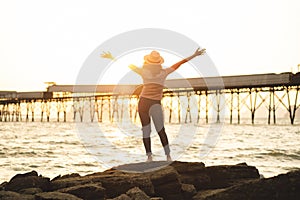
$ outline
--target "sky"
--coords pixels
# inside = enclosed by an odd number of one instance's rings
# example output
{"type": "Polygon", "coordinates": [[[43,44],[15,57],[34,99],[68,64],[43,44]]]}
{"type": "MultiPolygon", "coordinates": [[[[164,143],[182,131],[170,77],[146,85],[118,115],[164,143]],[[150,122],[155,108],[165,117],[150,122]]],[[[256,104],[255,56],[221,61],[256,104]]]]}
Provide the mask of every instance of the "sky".
{"type": "Polygon", "coordinates": [[[46,86],[44,82],[54,81],[58,84],[74,84],[84,62],[91,53],[101,44],[118,34],[137,29],[148,28],[158,28],[170,30],[181,33],[207,49],[207,55],[212,60],[220,75],[234,75],[268,73],[297,72],[300,61],[300,1],[296,0],[205,0],[166,0],[162,1],[116,0],[105,1],[95,0],[54,0],[50,1],[40,0],[0,0],[0,90],[35,91],[45,90],[46,86]]]}

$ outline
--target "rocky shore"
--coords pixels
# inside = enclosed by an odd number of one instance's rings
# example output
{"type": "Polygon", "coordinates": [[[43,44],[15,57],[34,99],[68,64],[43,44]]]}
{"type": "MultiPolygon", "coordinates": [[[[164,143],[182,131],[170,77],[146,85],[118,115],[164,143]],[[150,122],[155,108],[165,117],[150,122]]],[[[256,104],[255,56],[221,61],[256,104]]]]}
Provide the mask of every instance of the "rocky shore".
{"type": "Polygon", "coordinates": [[[102,172],[81,176],[78,174],[71,174],[57,177],[51,180],[38,174],[36,171],[15,175],[9,182],[5,182],[0,185],[0,200],[104,200],[108,199],[119,200],[206,200],[211,200],[264,199],[282,199],[286,200],[293,199],[300,199],[300,170],[294,171],[271,178],[261,178],[257,169],[253,166],[249,166],[245,163],[234,165],[206,166],[202,163],[180,162],[176,161],[171,163],[163,162],[138,163],[119,166],[102,172]]]}

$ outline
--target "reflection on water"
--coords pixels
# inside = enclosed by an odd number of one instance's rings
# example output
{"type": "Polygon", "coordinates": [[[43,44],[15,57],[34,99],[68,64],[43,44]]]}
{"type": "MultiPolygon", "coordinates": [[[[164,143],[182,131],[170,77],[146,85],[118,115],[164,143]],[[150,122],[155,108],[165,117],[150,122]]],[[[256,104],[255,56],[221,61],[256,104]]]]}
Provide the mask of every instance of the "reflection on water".
{"type": "MultiPolygon", "coordinates": [[[[35,170],[45,176],[52,178],[60,174],[74,173],[85,174],[104,170],[110,167],[126,163],[145,161],[144,149],[141,138],[141,132],[139,124],[133,124],[124,122],[119,124],[101,123],[58,123],[54,122],[46,123],[36,122],[32,123],[18,122],[1,123],[0,130],[1,137],[0,144],[0,165],[1,173],[0,182],[8,180],[17,173],[35,170]]],[[[181,124],[167,124],[166,129],[170,140],[173,158],[184,161],[200,161],[208,165],[233,164],[244,162],[256,166],[265,177],[269,177],[295,169],[300,168],[300,152],[299,148],[300,138],[299,126],[283,125],[231,125],[181,124]]],[[[158,135],[152,130],[152,146],[155,160],[165,160],[158,135]]]]}

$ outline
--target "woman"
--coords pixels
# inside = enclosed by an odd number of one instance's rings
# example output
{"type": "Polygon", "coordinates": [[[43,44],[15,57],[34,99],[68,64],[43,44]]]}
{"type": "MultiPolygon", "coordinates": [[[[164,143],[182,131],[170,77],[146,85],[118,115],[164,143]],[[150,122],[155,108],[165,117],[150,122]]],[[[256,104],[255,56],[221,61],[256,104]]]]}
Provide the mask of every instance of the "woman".
{"type": "Polygon", "coordinates": [[[131,69],[142,77],[144,85],[141,93],[138,105],[138,109],[140,120],[142,125],[143,139],[144,147],[145,145],[146,155],[148,156],[147,161],[152,161],[151,142],[150,136],[151,130],[151,118],[152,118],[155,128],[158,133],[165,152],[166,157],[167,161],[171,161],[170,150],[169,145],[168,138],[166,134],[164,126],[163,111],[161,105],[161,101],[163,94],[164,83],[168,75],[173,72],[177,69],[183,64],[197,56],[201,55],[205,53],[205,49],[200,50],[199,47],[195,52],[195,53],[188,57],[182,60],[168,68],[163,69],[161,64],[165,61],[164,60],[157,51],[153,51],[148,55],[144,56],[144,64],[142,68],[139,68],[134,65],[130,65],[129,68],[131,69]]]}

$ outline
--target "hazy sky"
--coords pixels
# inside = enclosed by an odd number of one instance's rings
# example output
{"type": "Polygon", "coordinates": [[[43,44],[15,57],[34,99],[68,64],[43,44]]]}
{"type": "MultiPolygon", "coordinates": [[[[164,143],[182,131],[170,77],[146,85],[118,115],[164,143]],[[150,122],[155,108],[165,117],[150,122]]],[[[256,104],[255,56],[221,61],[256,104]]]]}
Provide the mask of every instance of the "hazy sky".
{"type": "Polygon", "coordinates": [[[0,0],[0,90],[13,90],[24,91],[45,89],[44,81],[54,81],[58,84],[73,84],[83,63],[90,53],[103,42],[118,34],[135,29],[146,28],[160,28],[172,30],[185,35],[207,49],[207,55],[211,58],[221,75],[230,75],[260,73],[278,73],[288,71],[297,71],[297,66],[300,62],[300,0],[294,0],[199,0],[154,0],[150,1],[132,0],[87,1],[71,0],[54,0],[50,1],[34,0],[0,0]]]}

